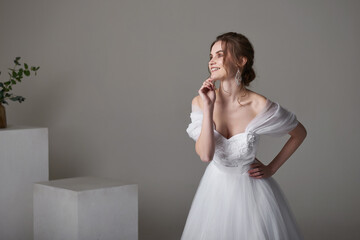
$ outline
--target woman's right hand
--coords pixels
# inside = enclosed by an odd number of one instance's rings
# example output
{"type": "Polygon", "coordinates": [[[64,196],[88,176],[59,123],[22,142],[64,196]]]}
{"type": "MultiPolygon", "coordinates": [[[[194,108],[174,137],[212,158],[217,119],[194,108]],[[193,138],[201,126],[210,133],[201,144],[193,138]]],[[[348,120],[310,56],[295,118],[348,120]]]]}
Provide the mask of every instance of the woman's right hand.
{"type": "Polygon", "coordinates": [[[209,108],[209,106],[213,107],[215,102],[216,96],[215,90],[215,86],[213,82],[214,80],[209,77],[209,78],[204,81],[202,86],[201,87],[198,92],[201,98],[202,98],[203,104],[207,105],[209,108]]]}

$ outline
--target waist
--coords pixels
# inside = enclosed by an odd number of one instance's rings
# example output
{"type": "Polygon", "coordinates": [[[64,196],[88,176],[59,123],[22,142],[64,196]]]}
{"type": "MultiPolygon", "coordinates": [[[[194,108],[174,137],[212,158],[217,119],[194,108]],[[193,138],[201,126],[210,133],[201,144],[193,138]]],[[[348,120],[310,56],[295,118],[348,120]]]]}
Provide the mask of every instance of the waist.
{"type": "Polygon", "coordinates": [[[250,164],[255,162],[255,157],[253,160],[245,162],[240,162],[234,166],[229,166],[225,165],[222,163],[217,159],[213,159],[210,164],[211,164],[215,167],[220,171],[228,173],[237,174],[242,174],[242,175],[247,174],[249,173],[247,173],[250,168],[250,164]]]}

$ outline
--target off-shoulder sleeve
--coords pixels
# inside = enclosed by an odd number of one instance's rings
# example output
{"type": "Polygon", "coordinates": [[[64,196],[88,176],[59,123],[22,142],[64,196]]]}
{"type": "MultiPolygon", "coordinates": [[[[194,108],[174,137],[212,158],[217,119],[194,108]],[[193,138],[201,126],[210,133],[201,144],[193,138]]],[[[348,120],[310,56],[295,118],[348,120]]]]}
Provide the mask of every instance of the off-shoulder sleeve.
{"type": "Polygon", "coordinates": [[[190,117],[191,121],[186,130],[186,131],[191,138],[195,141],[197,141],[198,137],[200,136],[202,124],[203,115],[202,110],[201,108],[195,105],[192,105],[192,110],[190,114],[190,117]]]}
{"type": "Polygon", "coordinates": [[[280,136],[284,136],[292,130],[298,125],[298,121],[296,115],[292,112],[283,107],[277,102],[268,101],[264,111],[256,117],[249,127],[249,131],[250,130],[260,135],[280,136]]]}

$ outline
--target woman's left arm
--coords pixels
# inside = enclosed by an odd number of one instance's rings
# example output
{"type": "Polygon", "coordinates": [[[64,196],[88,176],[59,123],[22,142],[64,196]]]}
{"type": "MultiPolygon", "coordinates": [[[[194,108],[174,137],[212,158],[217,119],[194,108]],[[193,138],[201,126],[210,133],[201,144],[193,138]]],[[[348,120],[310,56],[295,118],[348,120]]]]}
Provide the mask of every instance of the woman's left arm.
{"type": "Polygon", "coordinates": [[[258,178],[266,178],[271,176],[276,173],[277,170],[283,165],[302,143],[307,136],[307,132],[304,126],[298,121],[298,125],[292,130],[289,133],[291,136],[277,155],[267,166],[260,162],[251,164],[251,170],[248,171],[251,177],[258,178]]]}
{"type": "Polygon", "coordinates": [[[307,136],[307,132],[304,126],[299,122],[297,126],[291,131],[289,133],[291,136],[285,144],[283,148],[281,150],[269,165],[268,165],[273,173],[274,174],[286,161],[296,150],[302,143],[306,137],[307,136]]]}

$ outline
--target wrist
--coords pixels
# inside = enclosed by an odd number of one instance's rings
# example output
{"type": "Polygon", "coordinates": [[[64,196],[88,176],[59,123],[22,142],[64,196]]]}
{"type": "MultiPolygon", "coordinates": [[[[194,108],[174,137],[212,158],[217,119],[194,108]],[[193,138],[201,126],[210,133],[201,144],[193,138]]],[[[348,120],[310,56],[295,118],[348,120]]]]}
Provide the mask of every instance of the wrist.
{"type": "Polygon", "coordinates": [[[204,113],[211,113],[212,115],[214,107],[213,105],[204,105],[203,110],[204,113]]]}
{"type": "Polygon", "coordinates": [[[272,173],[273,174],[275,174],[277,172],[278,168],[272,164],[270,163],[268,166],[270,170],[272,173]]]}

